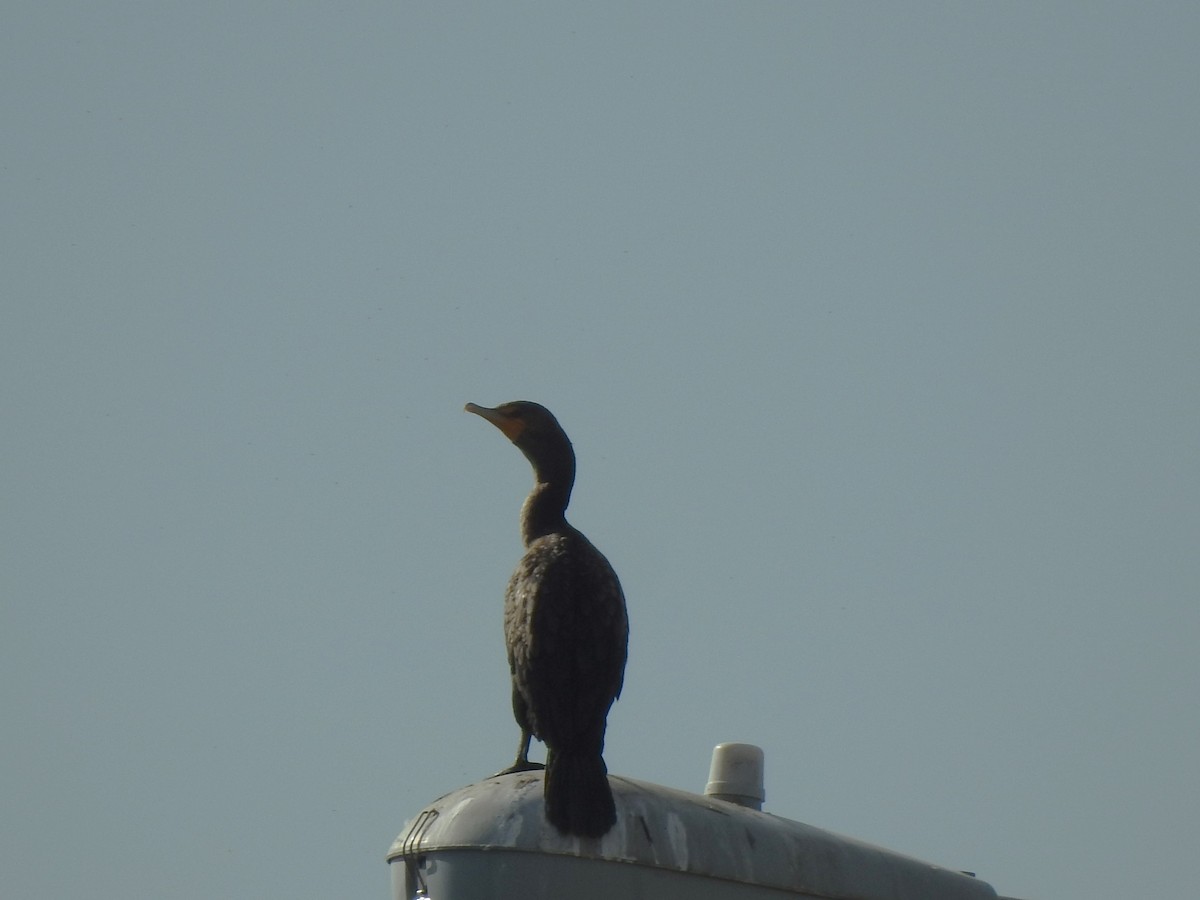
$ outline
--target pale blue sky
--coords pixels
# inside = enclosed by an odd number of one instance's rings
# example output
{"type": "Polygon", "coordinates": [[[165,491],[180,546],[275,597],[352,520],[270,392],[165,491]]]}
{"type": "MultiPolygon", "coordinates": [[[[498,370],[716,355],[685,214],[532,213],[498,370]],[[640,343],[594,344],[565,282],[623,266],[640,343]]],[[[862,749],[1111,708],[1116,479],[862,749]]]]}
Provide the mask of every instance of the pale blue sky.
{"type": "Polygon", "coordinates": [[[389,895],[384,851],[405,820],[429,800],[506,765],[515,746],[500,625],[502,588],[520,551],[516,515],[531,478],[523,457],[461,405],[532,398],[554,409],[576,444],[581,469],[571,517],[609,556],[626,586],[633,634],[625,692],[611,714],[607,760],[614,773],[701,791],[713,743],[742,739],[767,751],[767,810],[979,874],[1005,894],[1058,900],[1189,895],[1199,820],[1200,356],[1200,181],[1197,177],[1200,6],[1193,3],[984,4],[626,3],[591,4],[9,2],[0,13],[2,433],[0,875],[9,898],[381,898],[389,895]]]}

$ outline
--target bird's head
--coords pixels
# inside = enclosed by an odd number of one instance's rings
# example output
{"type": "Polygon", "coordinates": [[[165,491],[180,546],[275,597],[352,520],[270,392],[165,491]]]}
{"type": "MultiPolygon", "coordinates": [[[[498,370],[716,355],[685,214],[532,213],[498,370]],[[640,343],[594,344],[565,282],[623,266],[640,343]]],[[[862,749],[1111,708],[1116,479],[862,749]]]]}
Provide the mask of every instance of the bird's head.
{"type": "Polygon", "coordinates": [[[574,461],[573,449],[567,435],[549,410],[539,404],[529,401],[512,401],[490,409],[473,403],[466,403],[465,410],[480,416],[493,424],[523,452],[537,471],[541,472],[552,464],[562,465],[569,458],[572,469],[574,461]]]}

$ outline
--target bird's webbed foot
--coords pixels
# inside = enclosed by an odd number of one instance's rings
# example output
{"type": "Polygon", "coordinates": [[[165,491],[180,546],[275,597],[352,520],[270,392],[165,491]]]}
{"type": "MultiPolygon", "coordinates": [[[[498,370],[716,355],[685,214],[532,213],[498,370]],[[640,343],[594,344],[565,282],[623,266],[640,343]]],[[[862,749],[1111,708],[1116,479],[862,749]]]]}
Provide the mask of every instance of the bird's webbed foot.
{"type": "Polygon", "coordinates": [[[544,764],[527,760],[518,760],[511,766],[496,773],[491,777],[495,777],[522,772],[545,770],[544,764]]]}
{"type": "Polygon", "coordinates": [[[530,762],[528,758],[529,749],[532,736],[530,731],[523,728],[521,734],[516,760],[511,766],[499,772],[495,773],[494,777],[522,772],[543,770],[545,766],[540,763],[530,762]]]}

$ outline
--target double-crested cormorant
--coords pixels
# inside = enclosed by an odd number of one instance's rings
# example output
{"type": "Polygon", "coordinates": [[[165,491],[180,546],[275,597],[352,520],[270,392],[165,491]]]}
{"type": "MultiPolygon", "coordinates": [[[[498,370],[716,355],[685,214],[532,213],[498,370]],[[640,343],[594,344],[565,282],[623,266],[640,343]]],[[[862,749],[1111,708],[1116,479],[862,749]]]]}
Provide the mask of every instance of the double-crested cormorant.
{"type": "Polygon", "coordinates": [[[534,469],[535,485],[521,509],[521,531],[526,550],[509,581],[505,598],[504,626],[512,683],[512,705],[521,734],[517,758],[509,772],[538,768],[527,760],[531,735],[547,745],[543,795],[547,819],[562,833],[590,837],[604,835],[616,821],[615,807],[602,755],[608,710],[621,691],[627,654],[628,624],[624,598],[617,576],[605,557],[564,518],[575,476],[575,458],[571,442],[553,415],[537,403],[519,400],[491,409],[468,403],[465,408],[495,424],[525,455],[534,469]]]}

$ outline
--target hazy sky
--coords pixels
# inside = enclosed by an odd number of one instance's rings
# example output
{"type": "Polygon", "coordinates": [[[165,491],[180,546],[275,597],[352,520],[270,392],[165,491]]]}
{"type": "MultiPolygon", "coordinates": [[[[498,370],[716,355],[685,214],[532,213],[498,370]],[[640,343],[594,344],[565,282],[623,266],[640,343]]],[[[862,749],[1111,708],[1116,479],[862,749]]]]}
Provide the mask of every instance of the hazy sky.
{"type": "Polygon", "coordinates": [[[1200,552],[1200,115],[1200,4],[1126,4],[34,2],[9,1],[0,12],[0,298],[0,486],[5,513],[0,551],[0,878],[10,898],[309,900],[388,897],[385,851],[406,820],[431,799],[507,765],[516,746],[500,621],[503,586],[520,552],[516,515],[531,479],[522,455],[462,404],[534,399],[556,411],[581,461],[571,518],[610,558],[625,584],[633,633],[624,694],[610,716],[607,764],[621,775],[702,791],[713,744],[740,739],[766,749],[767,810],[980,875],[1003,893],[1037,900],[1189,896],[1200,824],[1200,552]]]}

